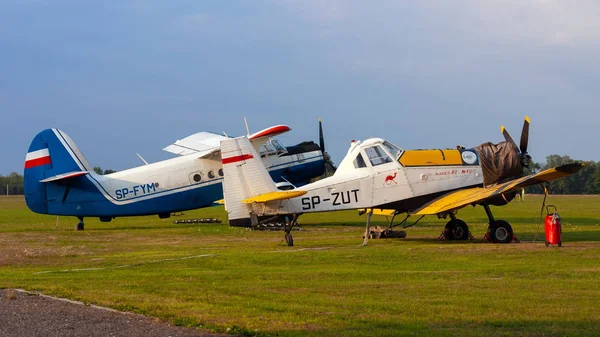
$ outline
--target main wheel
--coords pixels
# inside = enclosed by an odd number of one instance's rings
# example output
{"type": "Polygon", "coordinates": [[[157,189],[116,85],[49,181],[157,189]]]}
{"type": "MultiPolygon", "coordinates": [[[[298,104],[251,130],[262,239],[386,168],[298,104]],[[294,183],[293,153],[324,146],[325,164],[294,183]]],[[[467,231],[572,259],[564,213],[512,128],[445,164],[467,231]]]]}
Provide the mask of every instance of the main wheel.
{"type": "Polygon", "coordinates": [[[513,238],[513,230],[510,224],[503,220],[496,220],[489,225],[489,231],[490,237],[492,242],[497,243],[510,243],[513,238]]]}
{"type": "Polygon", "coordinates": [[[467,224],[463,221],[459,219],[449,220],[444,229],[444,235],[447,240],[467,240],[469,235],[469,230],[467,224]]]}
{"type": "Polygon", "coordinates": [[[291,247],[292,245],[293,247],[294,243],[293,238],[291,233],[286,233],[285,235],[285,239],[287,246],[291,247]]]}
{"type": "Polygon", "coordinates": [[[84,223],[80,221],[81,222],[77,223],[76,228],[77,231],[81,231],[84,230],[84,223]]]}

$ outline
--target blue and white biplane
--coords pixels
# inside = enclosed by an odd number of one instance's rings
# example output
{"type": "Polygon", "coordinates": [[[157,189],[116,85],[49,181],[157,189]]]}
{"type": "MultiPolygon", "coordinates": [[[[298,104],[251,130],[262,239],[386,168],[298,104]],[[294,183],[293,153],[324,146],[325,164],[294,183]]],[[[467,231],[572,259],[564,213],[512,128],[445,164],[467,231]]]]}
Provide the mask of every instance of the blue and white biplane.
{"type": "MultiPolygon", "coordinates": [[[[117,217],[149,215],[157,214],[161,218],[168,218],[171,213],[211,206],[218,200],[223,198],[223,174],[220,150],[220,141],[228,137],[203,131],[168,145],[164,150],[180,156],[105,175],[97,174],[70,137],[63,131],[56,129],[46,129],[35,136],[29,148],[24,165],[25,195],[27,207],[36,213],[77,217],[79,221],[76,228],[84,230],[84,217],[97,217],[105,223],[117,217]]],[[[312,142],[306,142],[287,148],[271,138],[291,130],[287,125],[276,125],[248,136],[275,181],[280,183],[283,189],[289,186],[306,184],[310,179],[324,175],[325,170],[324,154],[320,146],[312,142]]]]}

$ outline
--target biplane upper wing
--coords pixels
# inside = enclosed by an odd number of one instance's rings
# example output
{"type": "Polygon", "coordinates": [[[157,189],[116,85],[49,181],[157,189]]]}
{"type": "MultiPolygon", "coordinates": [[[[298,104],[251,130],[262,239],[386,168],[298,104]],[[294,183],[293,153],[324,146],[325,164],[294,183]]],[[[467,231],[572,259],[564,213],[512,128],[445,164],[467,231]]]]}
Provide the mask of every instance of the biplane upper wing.
{"type": "Polygon", "coordinates": [[[177,141],[162,150],[173,153],[181,156],[196,153],[207,155],[219,150],[220,148],[220,141],[228,138],[221,135],[208,132],[200,132],[177,141]]]}
{"type": "MultiPolygon", "coordinates": [[[[198,154],[199,158],[209,157],[220,152],[220,144],[221,140],[229,139],[228,137],[210,132],[200,132],[177,141],[174,143],[164,148],[163,150],[169,152],[182,156],[192,154],[198,154]]],[[[292,129],[285,125],[276,125],[257,132],[249,136],[248,137],[255,148],[258,149],[270,138],[289,131],[292,129]]]]}
{"type": "Polygon", "coordinates": [[[448,193],[426,204],[411,214],[416,215],[433,215],[461,208],[470,204],[477,204],[487,199],[518,190],[525,187],[552,181],[575,173],[584,166],[580,163],[572,163],[549,169],[537,173],[492,186],[471,188],[448,193]]]}

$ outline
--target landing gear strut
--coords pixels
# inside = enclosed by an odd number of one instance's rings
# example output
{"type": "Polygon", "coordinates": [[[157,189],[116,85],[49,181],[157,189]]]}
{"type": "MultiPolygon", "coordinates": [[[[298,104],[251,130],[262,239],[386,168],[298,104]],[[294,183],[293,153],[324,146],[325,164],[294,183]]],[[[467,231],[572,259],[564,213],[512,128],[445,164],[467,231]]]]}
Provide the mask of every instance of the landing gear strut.
{"type": "Polygon", "coordinates": [[[294,214],[291,221],[288,222],[286,216],[286,222],[284,223],[285,239],[287,246],[290,247],[294,245],[293,238],[291,232],[295,224],[296,226],[297,222],[298,219],[299,215],[300,214],[294,214]]]}
{"type": "Polygon", "coordinates": [[[79,221],[77,224],[75,229],[78,231],[83,231],[84,229],[84,224],[83,217],[78,217],[79,221]]]}
{"type": "Polygon", "coordinates": [[[483,206],[489,219],[489,223],[488,232],[486,235],[493,243],[510,243],[515,239],[513,230],[510,224],[503,220],[498,220],[494,219],[488,204],[484,202],[483,206]]]}
{"type": "Polygon", "coordinates": [[[367,212],[366,217],[367,215],[366,223],[366,227],[363,244],[360,246],[366,246],[367,244],[371,233],[370,232],[370,220],[373,213],[373,209],[371,209],[367,212]]]}

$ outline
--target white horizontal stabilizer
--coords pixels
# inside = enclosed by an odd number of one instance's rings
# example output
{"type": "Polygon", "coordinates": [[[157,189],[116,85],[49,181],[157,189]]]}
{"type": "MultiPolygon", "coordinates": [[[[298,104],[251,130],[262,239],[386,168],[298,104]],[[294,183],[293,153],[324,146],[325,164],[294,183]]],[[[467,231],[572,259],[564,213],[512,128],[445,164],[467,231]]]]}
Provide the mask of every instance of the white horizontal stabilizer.
{"type": "Polygon", "coordinates": [[[85,175],[89,173],[88,171],[73,171],[75,172],[70,172],[57,175],[40,180],[41,183],[45,183],[50,182],[72,178],[85,175]]]}

